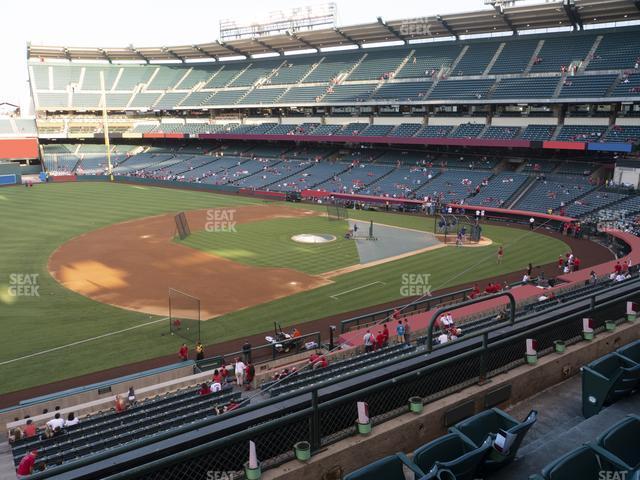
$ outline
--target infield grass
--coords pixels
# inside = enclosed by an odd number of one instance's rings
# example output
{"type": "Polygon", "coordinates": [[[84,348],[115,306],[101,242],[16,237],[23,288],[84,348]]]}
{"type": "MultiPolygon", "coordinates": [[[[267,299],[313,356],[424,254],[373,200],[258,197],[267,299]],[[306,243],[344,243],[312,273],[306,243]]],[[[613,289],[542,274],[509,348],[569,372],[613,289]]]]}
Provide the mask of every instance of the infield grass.
{"type": "MultiPolygon", "coordinates": [[[[98,303],[60,286],[47,272],[47,259],[58,246],[78,235],[107,225],[136,218],[186,210],[225,207],[264,203],[260,200],[200,192],[100,182],[38,185],[34,188],[10,187],[0,190],[0,394],[177,352],[181,339],[165,335],[168,325],[162,322],[31,358],[8,363],[13,359],[146,323],[157,318],[98,303]],[[16,275],[37,274],[38,296],[16,296],[8,295],[8,287],[16,275]]],[[[538,234],[496,226],[487,226],[483,233],[495,242],[505,244],[505,259],[499,267],[495,261],[496,246],[463,249],[445,248],[339,276],[330,285],[220,317],[202,324],[202,333],[205,343],[215,343],[270,330],[274,320],[280,321],[283,327],[400,298],[401,276],[407,273],[429,273],[433,290],[523,269],[530,262],[536,265],[552,262],[569,249],[563,242],[538,234]],[[357,288],[374,282],[382,282],[363,288],[357,288]]],[[[432,230],[433,220],[413,216],[354,211],[351,217],[392,225],[428,231],[432,230]]],[[[264,232],[256,231],[255,245],[244,246],[269,261],[296,267],[302,253],[294,250],[288,255],[279,256],[276,238],[266,249],[264,232]]],[[[314,271],[332,270],[331,261],[337,265],[351,260],[352,252],[329,250],[304,268],[314,271]]],[[[319,218],[325,226],[320,233],[330,233],[331,222],[319,218]]],[[[210,347],[208,354],[222,353],[210,347]]],[[[304,205],[299,208],[325,209],[304,205]]],[[[333,222],[343,232],[345,227],[333,222]]]]}

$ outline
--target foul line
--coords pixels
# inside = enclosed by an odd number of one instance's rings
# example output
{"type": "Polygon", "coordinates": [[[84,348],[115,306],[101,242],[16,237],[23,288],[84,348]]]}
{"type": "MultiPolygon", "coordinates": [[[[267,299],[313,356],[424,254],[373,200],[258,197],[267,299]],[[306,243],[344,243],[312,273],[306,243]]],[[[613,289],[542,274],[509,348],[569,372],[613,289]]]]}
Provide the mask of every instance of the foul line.
{"type": "Polygon", "coordinates": [[[117,331],[112,332],[86,339],[74,342],[42,351],[5,361],[0,362],[0,366],[6,365],[12,363],[22,360],[42,355],[70,347],[75,346],[92,341],[97,340],[122,333],[153,324],[168,320],[169,316],[163,318],[117,331]]]}
{"type": "Polygon", "coordinates": [[[365,288],[376,284],[387,285],[383,282],[377,281],[365,285],[348,290],[334,295],[330,295],[330,299],[331,298],[337,299],[338,296],[345,294],[365,288]]]}

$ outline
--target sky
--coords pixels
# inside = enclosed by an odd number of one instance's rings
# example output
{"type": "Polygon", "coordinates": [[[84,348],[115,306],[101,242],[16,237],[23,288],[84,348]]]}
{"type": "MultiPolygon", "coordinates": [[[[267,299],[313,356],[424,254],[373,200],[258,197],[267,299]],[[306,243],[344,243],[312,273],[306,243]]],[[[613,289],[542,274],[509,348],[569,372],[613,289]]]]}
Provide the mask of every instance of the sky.
{"type": "MultiPolygon", "coordinates": [[[[211,42],[218,39],[219,20],[230,18],[244,20],[276,10],[320,4],[321,0],[285,0],[253,1],[193,0],[184,2],[173,0],[111,0],[104,2],[81,0],[21,0],[2,2],[3,15],[2,40],[0,44],[0,60],[2,67],[0,78],[0,101],[26,106],[29,98],[27,81],[26,42],[38,45],[108,47],[135,46],[165,46],[211,42]]],[[[350,25],[375,22],[378,16],[386,20],[404,19],[485,9],[484,0],[449,0],[445,2],[422,0],[334,0],[337,5],[338,25],[350,25]]]]}

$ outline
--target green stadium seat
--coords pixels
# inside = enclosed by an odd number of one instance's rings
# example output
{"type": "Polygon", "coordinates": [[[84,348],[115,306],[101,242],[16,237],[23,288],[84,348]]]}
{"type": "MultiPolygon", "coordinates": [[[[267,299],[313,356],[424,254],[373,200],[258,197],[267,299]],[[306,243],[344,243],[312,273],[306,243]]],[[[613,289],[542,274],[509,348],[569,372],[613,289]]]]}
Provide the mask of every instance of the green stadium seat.
{"type": "Polygon", "coordinates": [[[617,465],[622,466],[630,470],[640,468],[640,417],[636,415],[630,415],[614,425],[598,437],[596,450],[603,456],[615,461],[617,465]]]}
{"type": "Polygon", "coordinates": [[[537,411],[533,410],[529,413],[524,421],[520,422],[503,411],[497,408],[493,408],[482,412],[461,422],[450,428],[449,432],[461,435],[478,448],[482,446],[489,436],[493,442],[501,429],[516,436],[507,454],[503,455],[497,451],[492,451],[485,460],[484,467],[487,471],[495,470],[513,461],[520,446],[526,434],[537,419],[537,411]]]}
{"type": "Polygon", "coordinates": [[[456,433],[450,433],[420,447],[413,453],[413,461],[422,471],[431,472],[433,468],[449,470],[457,480],[473,480],[478,469],[491,449],[491,440],[487,438],[481,446],[477,447],[466,438],[456,433]]]}
{"type": "Polygon", "coordinates": [[[627,360],[636,364],[640,364],[640,340],[637,341],[622,347],[617,350],[618,355],[622,357],[627,360]]]}
{"type": "Polygon", "coordinates": [[[621,472],[624,471],[611,464],[604,458],[597,454],[593,449],[588,446],[581,446],[571,451],[552,462],[543,468],[541,476],[536,476],[530,477],[530,480],[602,480],[602,471],[615,472],[621,472]]]}
{"type": "Polygon", "coordinates": [[[598,413],[604,406],[612,403],[624,396],[628,395],[637,389],[640,381],[640,365],[634,363],[615,353],[610,353],[598,359],[582,368],[582,410],[584,418],[588,418],[598,413]]]}
{"type": "Polygon", "coordinates": [[[426,475],[402,453],[398,453],[378,460],[349,474],[344,476],[344,480],[405,480],[403,468],[405,466],[409,468],[418,478],[422,479],[426,475]]]}

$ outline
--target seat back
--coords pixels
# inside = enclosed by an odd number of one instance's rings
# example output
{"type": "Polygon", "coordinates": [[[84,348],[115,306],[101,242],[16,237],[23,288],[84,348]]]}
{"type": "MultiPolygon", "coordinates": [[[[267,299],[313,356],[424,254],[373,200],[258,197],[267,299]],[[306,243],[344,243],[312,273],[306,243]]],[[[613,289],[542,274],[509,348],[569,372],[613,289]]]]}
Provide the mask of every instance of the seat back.
{"type": "Polygon", "coordinates": [[[345,476],[343,480],[376,480],[380,479],[391,480],[405,480],[405,476],[403,470],[403,463],[395,454],[378,460],[355,471],[345,476]]]}
{"type": "Polygon", "coordinates": [[[475,478],[475,474],[489,453],[492,447],[492,441],[488,438],[483,445],[467,453],[456,459],[445,462],[437,462],[438,467],[450,471],[456,480],[472,480],[475,478]]]}
{"type": "Polygon", "coordinates": [[[617,351],[618,354],[626,359],[631,361],[637,364],[640,364],[640,340],[639,340],[620,348],[617,351]]]}
{"type": "Polygon", "coordinates": [[[460,433],[468,438],[477,447],[483,444],[488,436],[494,437],[499,430],[509,430],[520,423],[498,408],[494,408],[479,413],[467,419],[460,422],[449,430],[453,433],[460,433]]]}
{"type": "Polygon", "coordinates": [[[434,465],[438,462],[447,462],[455,460],[476,449],[476,447],[466,441],[463,437],[456,433],[450,433],[434,440],[420,447],[414,451],[412,459],[415,464],[422,470],[426,472],[431,470],[434,465]]]}
{"type": "Polygon", "coordinates": [[[542,473],[545,480],[571,480],[575,479],[586,480],[600,480],[601,466],[598,457],[594,451],[584,445],[571,451],[543,468],[542,473]]]}
{"type": "Polygon", "coordinates": [[[618,383],[624,373],[623,368],[628,365],[620,357],[613,354],[608,354],[582,368],[582,409],[584,418],[588,418],[598,413],[606,403],[612,400],[611,392],[615,391],[614,386],[623,387],[624,385],[618,383]]]}
{"type": "Polygon", "coordinates": [[[627,417],[614,425],[607,431],[598,437],[597,444],[623,461],[627,465],[633,469],[640,467],[640,449],[637,444],[640,440],[640,418],[632,417],[627,417]]]}

